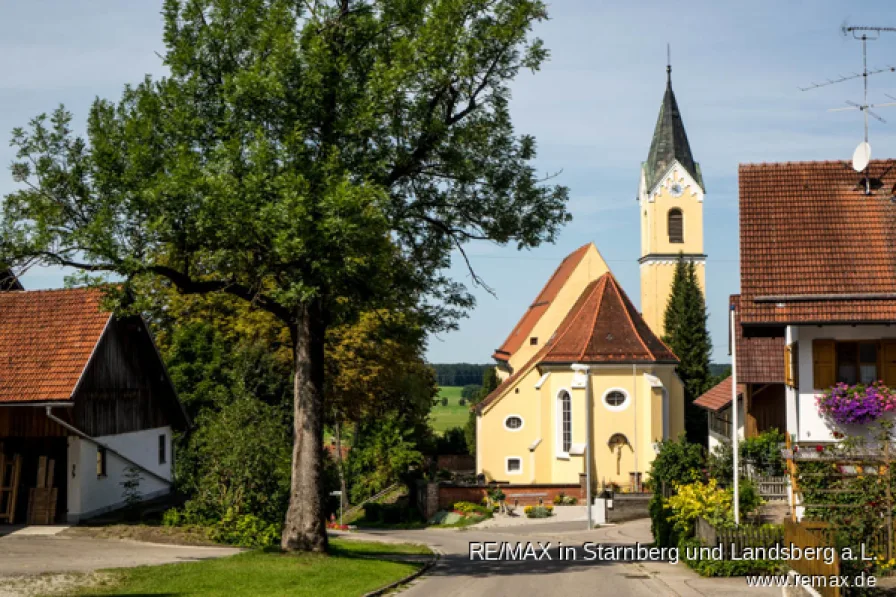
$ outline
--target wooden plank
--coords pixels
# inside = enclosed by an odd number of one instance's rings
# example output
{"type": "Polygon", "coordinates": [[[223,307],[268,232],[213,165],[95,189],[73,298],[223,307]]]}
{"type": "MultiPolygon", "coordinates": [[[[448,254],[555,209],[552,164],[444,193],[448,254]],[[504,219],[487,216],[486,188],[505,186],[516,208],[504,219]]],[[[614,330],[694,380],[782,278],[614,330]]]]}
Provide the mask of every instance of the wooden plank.
{"type": "Polygon", "coordinates": [[[49,459],[48,461],[46,473],[46,481],[44,486],[51,489],[54,485],[55,461],[54,459],[49,459]]]}
{"type": "Polygon", "coordinates": [[[40,456],[38,460],[37,483],[36,487],[39,489],[45,488],[46,477],[47,461],[47,456],[40,456]]]}
{"type": "Polygon", "coordinates": [[[23,459],[20,455],[16,455],[14,458],[11,483],[11,491],[9,497],[9,503],[7,509],[7,520],[12,525],[15,521],[16,506],[18,497],[18,491],[20,483],[21,471],[23,459]]]}

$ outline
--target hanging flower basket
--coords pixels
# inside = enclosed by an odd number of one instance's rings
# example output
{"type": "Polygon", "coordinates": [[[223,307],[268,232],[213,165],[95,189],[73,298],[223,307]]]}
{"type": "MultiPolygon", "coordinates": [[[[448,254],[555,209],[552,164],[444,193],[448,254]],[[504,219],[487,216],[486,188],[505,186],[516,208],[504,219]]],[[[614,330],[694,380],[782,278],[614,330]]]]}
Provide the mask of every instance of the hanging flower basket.
{"type": "Polygon", "coordinates": [[[870,385],[858,384],[850,386],[844,383],[839,383],[831,388],[826,392],[816,397],[819,412],[839,424],[865,424],[873,422],[887,412],[896,411],[896,393],[881,382],[875,382],[870,385]]]}

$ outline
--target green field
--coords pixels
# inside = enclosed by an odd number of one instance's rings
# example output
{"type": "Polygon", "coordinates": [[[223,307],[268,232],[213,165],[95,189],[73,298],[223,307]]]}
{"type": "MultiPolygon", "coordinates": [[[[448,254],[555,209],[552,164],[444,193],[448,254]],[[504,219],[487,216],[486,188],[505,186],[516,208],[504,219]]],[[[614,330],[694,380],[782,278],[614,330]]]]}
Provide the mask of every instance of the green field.
{"type": "Polygon", "coordinates": [[[432,407],[431,414],[431,423],[434,430],[440,434],[453,427],[464,427],[468,419],[469,411],[469,405],[462,406],[458,404],[461,394],[462,388],[459,386],[446,386],[440,388],[437,406],[432,407]],[[448,398],[448,406],[442,406],[440,402],[443,397],[448,398]]]}

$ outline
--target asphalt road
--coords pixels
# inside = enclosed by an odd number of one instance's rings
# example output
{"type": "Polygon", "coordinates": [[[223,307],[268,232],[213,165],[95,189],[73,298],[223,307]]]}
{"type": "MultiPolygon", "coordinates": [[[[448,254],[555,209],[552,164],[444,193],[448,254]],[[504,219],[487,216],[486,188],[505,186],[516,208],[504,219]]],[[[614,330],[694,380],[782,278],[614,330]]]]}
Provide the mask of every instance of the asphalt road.
{"type": "Polygon", "coordinates": [[[782,589],[764,589],[748,588],[743,578],[721,579],[703,579],[681,564],[626,561],[617,562],[587,561],[583,545],[587,542],[613,546],[627,546],[651,541],[648,521],[635,521],[612,527],[606,527],[589,531],[584,528],[584,522],[568,523],[545,523],[501,528],[456,530],[384,531],[364,533],[385,540],[426,543],[442,554],[439,562],[431,571],[404,590],[401,594],[413,597],[556,595],[567,597],[603,595],[640,597],[675,596],[693,597],[724,594],[728,597],[751,596],[780,596],[782,589]],[[506,542],[512,545],[533,543],[537,554],[542,555],[538,544],[551,544],[550,558],[521,561],[481,561],[470,557],[471,544],[484,541],[506,542]],[[578,560],[560,559],[559,550],[561,545],[576,548],[578,560]]]}

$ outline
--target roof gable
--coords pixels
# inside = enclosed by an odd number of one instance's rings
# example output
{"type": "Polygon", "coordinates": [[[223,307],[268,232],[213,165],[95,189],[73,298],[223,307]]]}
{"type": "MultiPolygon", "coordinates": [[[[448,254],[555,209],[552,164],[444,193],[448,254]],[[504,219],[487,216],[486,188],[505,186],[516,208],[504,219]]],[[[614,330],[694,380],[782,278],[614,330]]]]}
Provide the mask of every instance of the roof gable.
{"type": "Polygon", "coordinates": [[[69,401],[111,316],[109,312],[101,309],[102,292],[96,289],[68,289],[64,290],[11,292],[0,293],[0,402],[69,401]]]}
{"type": "Polygon", "coordinates": [[[692,154],[683,122],[671,84],[671,68],[668,68],[667,84],[650,147],[647,160],[644,165],[646,188],[649,193],[662,178],[662,177],[676,161],[683,167],[705,192],[704,184],[699,166],[695,161],[692,154]]]}
{"type": "Polygon", "coordinates": [[[649,328],[619,285],[612,274],[608,272],[588,285],[551,338],[526,364],[518,369],[475,407],[481,411],[497,400],[513,387],[536,365],[578,363],[585,364],[678,363],[678,359],[672,352],[649,328]]]}
{"type": "MultiPolygon", "coordinates": [[[[708,390],[698,398],[694,400],[694,404],[703,408],[717,412],[730,405],[732,397],[732,378],[730,376],[708,390]]],[[[743,389],[738,387],[738,396],[742,395],[743,389]]]]}
{"type": "Polygon", "coordinates": [[[864,193],[863,175],[855,172],[847,161],[786,163],[741,165],[739,170],[741,270],[741,316],[744,324],[775,323],[818,323],[891,321],[896,318],[896,205],[892,202],[896,183],[896,162],[889,160],[873,160],[867,170],[874,184],[871,196],[864,193]]]}
{"type": "Polygon", "coordinates": [[[508,360],[523,344],[528,338],[538,322],[548,309],[575,269],[582,261],[592,244],[587,243],[565,257],[544,286],[539,294],[518,322],[502,345],[493,353],[493,358],[503,361],[508,360]]]}

